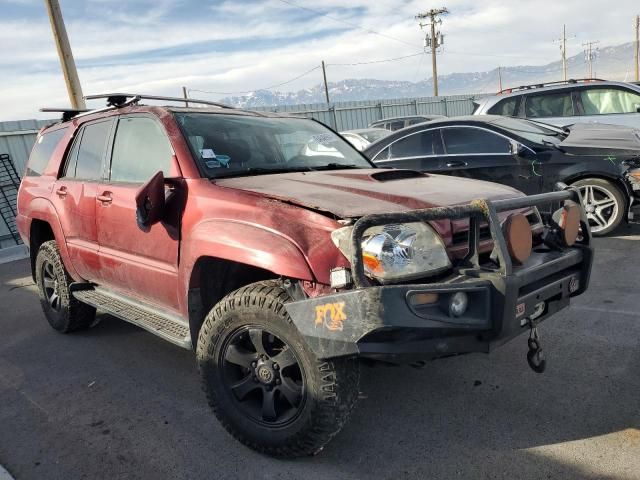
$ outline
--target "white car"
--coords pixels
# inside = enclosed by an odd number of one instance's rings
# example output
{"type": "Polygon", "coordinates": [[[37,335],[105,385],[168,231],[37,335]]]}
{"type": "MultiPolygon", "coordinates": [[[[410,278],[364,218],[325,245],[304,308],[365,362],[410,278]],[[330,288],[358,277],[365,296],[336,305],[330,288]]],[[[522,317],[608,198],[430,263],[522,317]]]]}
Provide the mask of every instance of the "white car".
{"type": "Polygon", "coordinates": [[[640,129],[640,85],[624,82],[618,82],[593,79],[573,80],[506,89],[496,95],[481,98],[474,101],[475,108],[473,113],[477,115],[490,114],[525,118],[559,126],[565,126],[577,123],[603,123],[623,125],[640,129]]]}
{"type": "Polygon", "coordinates": [[[354,146],[357,150],[362,151],[369,145],[374,142],[383,138],[392,133],[390,130],[379,128],[366,128],[364,129],[357,129],[340,132],[341,135],[354,146]]]}

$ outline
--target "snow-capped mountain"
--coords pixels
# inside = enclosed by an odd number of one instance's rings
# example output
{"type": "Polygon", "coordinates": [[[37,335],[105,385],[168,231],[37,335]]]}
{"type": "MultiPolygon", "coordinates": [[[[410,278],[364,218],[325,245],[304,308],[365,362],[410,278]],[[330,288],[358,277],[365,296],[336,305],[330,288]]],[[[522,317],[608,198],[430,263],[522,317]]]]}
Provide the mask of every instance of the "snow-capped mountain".
{"type": "MultiPolygon", "coordinates": [[[[339,102],[365,100],[378,100],[432,96],[432,79],[417,82],[368,79],[347,79],[328,83],[331,102],[339,102]]],[[[228,97],[221,100],[221,102],[244,108],[284,105],[317,104],[325,102],[324,85],[318,84],[312,87],[294,92],[260,90],[247,95],[228,97]]],[[[492,93],[498,90],[499,83],[498,68],[488,71],[444,74],[439,76],[439,89],[441,95],[448,95],[478,93],[492,93]]],[[[631,80],[633,73],[634,43],[627,43],[621,45],[602,48],[598,53],[598,57],[594,64],[594,77],[621,80],[631,80]]],[[[518,66],[501,68],[502,84],[504,88],[521,85],[558,80],[562,80],[562,66],[560,60],[541,66],[518,66]]],[[[587,66],[583,53],[568,58],[568,70],[570,78],[584,78],[588,76],[587,66]]]]}

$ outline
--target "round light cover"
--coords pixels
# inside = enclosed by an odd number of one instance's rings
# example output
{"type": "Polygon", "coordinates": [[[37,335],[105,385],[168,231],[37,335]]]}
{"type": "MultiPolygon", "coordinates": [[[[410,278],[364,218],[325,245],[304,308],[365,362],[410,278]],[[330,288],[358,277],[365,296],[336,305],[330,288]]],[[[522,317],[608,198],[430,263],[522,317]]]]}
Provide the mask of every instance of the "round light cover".
{"type": "Polygon", "coordinates": [[[532,231],[528,219],[522,214],[515,214],[508,217],[504,224],[503,229],[508,251],[511,259],[520,264],[524,263],[529,257],[532,251],[532,231]]]}
{"type": "Polygon", "coordinates": [[[566,246],[570,246],[574,245],[579,234],[581,213],[578,204],[572,201],[566,201],[562,207],[554,213],[553,218],[562,231],[562,238],[566,246]]]}

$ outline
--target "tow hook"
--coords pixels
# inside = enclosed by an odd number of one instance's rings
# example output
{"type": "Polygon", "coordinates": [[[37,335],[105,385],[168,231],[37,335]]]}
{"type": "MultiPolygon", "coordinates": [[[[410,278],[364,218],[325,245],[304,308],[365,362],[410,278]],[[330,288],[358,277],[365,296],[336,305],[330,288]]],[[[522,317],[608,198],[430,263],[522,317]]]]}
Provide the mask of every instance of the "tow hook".
{"type": "Polygon", "coordinates": [[[530,337],[529,335],[528,343],[527,362],[532,370],[537,373],[543,373],[546,368],[546,360],[542,349],[536,324],[532,321],[530,322],[531,328],[530,337]]]}

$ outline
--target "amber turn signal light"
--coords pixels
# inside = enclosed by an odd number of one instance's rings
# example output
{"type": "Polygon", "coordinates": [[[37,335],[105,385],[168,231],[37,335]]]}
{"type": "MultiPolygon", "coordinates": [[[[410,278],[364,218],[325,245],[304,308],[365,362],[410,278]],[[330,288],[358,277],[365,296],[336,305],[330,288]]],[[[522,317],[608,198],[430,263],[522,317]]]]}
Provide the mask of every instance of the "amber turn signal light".
{"type": "Polygon", "coordinates": [[[508,251],[512,259],[520,264],[524,263],[529,257],[532,251],[532,231],[529,222],[525,216],[521,214],[516,214],[508,217],[504,224],[503,229],[508,251]]]}

